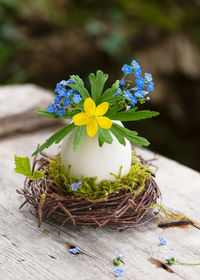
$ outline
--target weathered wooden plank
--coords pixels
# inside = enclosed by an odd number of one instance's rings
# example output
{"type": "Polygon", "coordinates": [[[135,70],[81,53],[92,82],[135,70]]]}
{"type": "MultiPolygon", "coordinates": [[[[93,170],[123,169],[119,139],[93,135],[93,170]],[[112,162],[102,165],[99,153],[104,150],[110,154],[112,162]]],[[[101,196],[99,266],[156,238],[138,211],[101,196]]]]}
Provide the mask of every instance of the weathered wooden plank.
{"type": "MultiPolygon", "coordinates": [[[[15,189],[22,187],[24,178],[13,171],[14,165],[13,158],[14,152],[22,156],[31,154],[38,143],[40,143],[50,135],[52,131],[47,131],[18,136],[0,141],[0,251],[0,278],[4,280],[25,279],[89,279],[114,279],[112,260],[117,253],[122,253],[126,256],[123,279],[138,280],[153,279],[157,277],[161,279],[199,279],[200,267],[172,266],[174,273],[170,273],[163,269],[157,267],[148,260],[152,257],[164,261],[166,257],[170,257],[172,252],[169,248],[174,248],[176,258],[190,262],[200,262],[200,231],[193,227],[182,229],[174,228],[164,229],[158,228],[154,222],[123,232],[119,232],[106,228],[74,228],[70,226],[65,226],[63,235],[58,236],[58,226],[52,222],[44,222],[41,228],[37,229],[37,219],[34,215],[34,210],[27,205],[19,212],[18,207],[23,202],[23,198],[15,193],[15,189]],[[77,246],[88,255],[71,255],[63,242],[68,242],[77,246]],[[164,236],[168,242],[167,246],[158,246],[158,236],[164,236]],[[43,234],[44,228],[48,230],[49,234],[43,234]]],[[[178,211],[198,221],[199,217],[200,174],[169,159],[159,156],[159,160],[155,163],[159,168],[157,175],[157,180],[163,195],[163,204],[174,211],[178,211]]],[[[142,154],[146,159],[154,157],[150,151],[137,149],[137,153],[142,154]]]]}
{"type": "Polygon", "coordinates": [[[37,129],[44,128],[51,126],[57,126],[63,122],[63,120],[48,119],[40,116],[35,113],[35,109],[46,109],[48,105],[52,103],[53,97],[52,93],[49,91],[32,84],[26,84],[24,85],[16,85],[4,86],[0,87],[0,138],[22,132],[28,132],[33,131],[37,129]]]}

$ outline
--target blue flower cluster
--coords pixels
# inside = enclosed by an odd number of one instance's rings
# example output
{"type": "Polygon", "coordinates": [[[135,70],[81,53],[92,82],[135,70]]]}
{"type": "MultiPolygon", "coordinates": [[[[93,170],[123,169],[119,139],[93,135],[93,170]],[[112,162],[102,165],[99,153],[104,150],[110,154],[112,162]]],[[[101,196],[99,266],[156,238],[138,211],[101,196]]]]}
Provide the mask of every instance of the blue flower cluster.
{"type": "Polygon", "coordinates": [[[57,83],[55,91],[57,94],[57,95],[54,99],[54,103],[48,106],[48,107],[47,111],[50,113],[55,113],[60,116],[66,115],[65,114],[65,109],[69,107],[72,103],[73,106],[73,103],[78,104],[82,99],[80,95],[77,90],[70,89],[69,86],[68,88],[66,87],[70,84],[75,84],[71,78],[68,80],[62,80],[61,82],[57,83]]]}
{"type": "Polygon", "coordinates": [[[133,60],[130,65],[127,64],[123,65],[122,70],[124,74],[123,78],[119,81],[120,85],[119,89],[118,90],[113,96],[115,96],[119,95],[123,96],[126,102],[126,110],[129,110],[130,108],[135,106],[138,102],[138,101],[142,104],[151,98],[147,96],[150,92],[154,90],[154,85],[152,77],[153,76],[149,73],[145,73],[144,78],[140,76],[142,74],[140,66],[137,61],[133,60]],[[128,80],[128,81],[125,79],[128,74],[133,74],[136,78],[135,82],[136,86],[132,87],[132,81],[128,80]]]}

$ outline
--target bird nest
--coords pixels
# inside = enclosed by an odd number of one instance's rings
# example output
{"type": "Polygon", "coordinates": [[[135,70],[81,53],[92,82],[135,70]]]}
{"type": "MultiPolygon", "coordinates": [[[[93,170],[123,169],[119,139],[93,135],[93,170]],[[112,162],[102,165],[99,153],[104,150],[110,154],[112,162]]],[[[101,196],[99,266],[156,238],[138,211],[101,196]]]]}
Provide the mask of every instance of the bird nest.
{"type": "Polygon", "coordinates": [[[79,179],[71,178],[69,169],[67,175],[63,170],[62,164],[59,156],[50,159],[46,154],[41,154],[39,158],[35,158],[33,162],[32,171],[36,169],[45,173],[46,177],[38,180],[33,181],[28,178],[25,179],[23,190],[17,190],[17,192],[25,197],[25,201],[20,208],[22,208],[27,202],[35,206],[38,216],[38,225],[39,227],[44,219],[52,218],[61,224],[61,230],[66,223],[74,225],[87,226],[95,226],[102,227],[108,224],[111,228],[121,230],[145,223],[153,219],[157,215],[150,210],[161,196],[160,191],[154,179],[155,175],[149,165],[149,161],[145,161],[141,156],[134,157],[130,172],[126,176],[116,175],[113,181],[106,180],[102,181],[98,184],[95,183],[96,178],[79,178],[83,183],[83,187],[75,193],[70,188],[71,184],[79,179]],[[144,216],[149,217],[144,220],[144,216]]]}

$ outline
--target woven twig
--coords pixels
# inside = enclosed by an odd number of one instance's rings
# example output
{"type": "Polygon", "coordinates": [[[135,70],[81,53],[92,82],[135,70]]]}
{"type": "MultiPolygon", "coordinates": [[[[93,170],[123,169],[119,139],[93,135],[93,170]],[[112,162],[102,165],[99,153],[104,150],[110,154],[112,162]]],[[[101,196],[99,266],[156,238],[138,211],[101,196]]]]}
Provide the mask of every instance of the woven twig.
{"type": "MultiPolygon", "coordinates": [[[[127,192],[124,188],[114,192],[107,197],[107,200],[102,200],[90,201],[86,199],[78,199],[71,196],[67,196],[59,195],[56,191],[59,187],[55,181],[54,181],[48,173],[46,177],[36,181],[32,181],[26,178],[23,190],[17,190],[18,193],[25,196],[26,200],[21,207],[27,202],[35,206],[38,214],[38,226],[40,226],[44,218],[53,218],[61,224],[61,230],[67,222],[73,225],[90,226],[96,226],[101,227],[108,225],[115,229],[126,229],[141,224],[141,220],[148,212],[151,205],[156,203],[158,198],[161,197],[160,191],[154,179],[154,174],[152,172],[151,177],[146,180],[145,187],[139,194],[127,192]]],[[[49,164],[44,153],[40,159],[34,159],[33,168],[37,165],[40,171],[46,170],[49,164]]],[[[147,163],[141,156],[137,156],[143,164],[147,163]]],[[[153,219],[156,216],[152,214],[148,221],[153,219]]]]}

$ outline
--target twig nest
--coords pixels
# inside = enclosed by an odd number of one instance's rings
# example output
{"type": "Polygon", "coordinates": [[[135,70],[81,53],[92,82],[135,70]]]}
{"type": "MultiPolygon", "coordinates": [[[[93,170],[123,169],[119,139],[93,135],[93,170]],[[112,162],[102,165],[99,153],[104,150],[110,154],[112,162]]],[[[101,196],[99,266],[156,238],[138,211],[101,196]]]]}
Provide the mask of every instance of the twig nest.
{"type": "MultiPolygon", "coordinates": [[[[132,156],[131,143],[126,139],[126,147],[120,144],[114,136],[113,141],[111,145],[106,143],[105,142],[101,148],[98,143],[98,139],[97,135],[91,138],[87,134],[83,140],[83,144],[75,151],[73,151],[73,144],[74,136],[76,131],[74,130],[68,135],[67,135],[63,141],[61,151],[61,160],[67,170],[69,165],[71,165],[71,176],[73,177],[80,178],[81,176],[88,177],[93,177],[97,176],[97,183],[103,180],[114,180],[115,178],[111,173],[118,174],[121,166],[122,166],[122,176],[127,174],[129,171],[131,166],[132,156]]],[[[120,122],[116,122],[122,126],[124,125],[120,122]]]]}
{"type": "Polygon", "coordinates": [[[72,225],[89,226],[96,226],[101,227],[107,225],[114,229],[125,229],[130,228],[142,223],[145,223],[153,219],[158,212],[152,215],[149,210],[156,204],[159,197],[161,196],[160,191],[154,179],[154,175],[148,167],[148,161],[143,160],[142,157],[133,157],[132,165],[128,174],[122,177],[119,177],[114,181],[105,180],[96,185],[94,178],[82,178],[81,186],[76,191],[72,190],[72,183],[80,179],[71,177],[69,171],[66,173],[62,165],[59,155],[50,160],[46,154],[39,159],[35,157],[32,168],[33,172],[36,171],[44,172],[47,177],[36,180],[32,180],[28,176],[25,181],[23,190],[17,190],[18,193],[25,196],[25,201],[20,208],[24,206],[27,202],[35,206],[37,210],[39,223],[39,227],[44,219],[52,218],[61,224],[61,228],[67,223],[72,225]],[[150,213],[143,222],[142,218],[150,213]]]}

